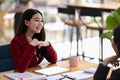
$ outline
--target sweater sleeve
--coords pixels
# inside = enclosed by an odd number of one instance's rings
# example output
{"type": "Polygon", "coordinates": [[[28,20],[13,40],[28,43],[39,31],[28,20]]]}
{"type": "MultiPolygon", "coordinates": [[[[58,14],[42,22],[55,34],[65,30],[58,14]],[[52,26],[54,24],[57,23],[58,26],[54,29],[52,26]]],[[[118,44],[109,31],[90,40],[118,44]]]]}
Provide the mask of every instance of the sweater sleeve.
{"type": "Polygon", "coordinates": [[[51,44],[47,47],[46,48],[46,53],[44,53],[44,57],[48,60],[47,61],[53,64],[57,62],[57,54],[55,50],[51,44]]]}
{"type": "Polygon", "coordinates": [[[29,44],[24,48],[26,49],[22,49],[25,47],[22,47],[22,46],[18,41],[14,40],[11,42],[11,49],[10,47],[13,58],[16,70],[18,70],[20,72],[24,72],[29,66],[32,59],[34,55],[34,53],[36,49],[37,48],[29,44]]]}
{"type": "Polygon", "coordinates": [[[106,66],[104,66],[104,65],[100,63],[94,75],[94,80],[106,80],[108,73],[110,68],[106,66]]]}

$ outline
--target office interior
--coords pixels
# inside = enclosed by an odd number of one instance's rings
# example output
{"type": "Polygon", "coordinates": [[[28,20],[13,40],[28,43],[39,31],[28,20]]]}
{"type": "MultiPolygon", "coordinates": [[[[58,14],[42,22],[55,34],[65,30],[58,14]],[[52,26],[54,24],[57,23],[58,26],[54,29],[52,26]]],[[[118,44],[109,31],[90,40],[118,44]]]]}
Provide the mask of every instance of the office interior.
{"type": "MultiPolygon", "coordinates": [[[[69,39],[69,29],[70,27],[64,23],[64,20],[68,20],[69,18],[70,17],[66,14],[60,14],[57,9],[58,9],[58,5],[62,5],[65,4],[78,2],[85,3],[92,3],[111,2],[115,2],[119,3],[120,1],[120,0],[33,0],[34,4],[34,8],[38,9],[39,10],[43,13],[45,25],[46,35],[46,40],[51,42],[53,45],[58,54],[58,60],[62,60],[70,58],[69,57],[71,52],[71,55],[76,55],[76,47],[77,49],[76,40],[76,33],[74,28],[73,31],[73,35],[72,48],[70,48],[71,44],[70,40],[69,39]]],[[[14,22],[13,17],[14,17],[14,13],[7,13],[6,10],[14,8],[15,4],[15,0],[4,0],[4,2],[0,4],[0,10],[1,8],[0,15],[0,45],[9,44],[11,40],[14,36],[13,26],[14,22]]],[[[94,31],[94,29],[91,34],[91,30],[88,30],[88,34],[86,38],[85,35],[85,30],[86,30],[85,26],[80,28],[82,29],[82,36],[83,40],[82,41],[83,47],[81,46],[81,42],[79,39],[79,49],[78,53],[81,55],[82,51],[84,51],[85,55],[86,56],[95,58],[93,59],[85,58],[85,60],[92,62],[99,63],[99,55],[100,57],[99,50],[99,35],[98,31],[94,31]]],[[[115,53],[111,46],[111,42],[107,39],[103,39],[103,59],[107,57],[115,54],[115,53]]],[[[105,13],[105,19],[106,17],[106,16],[110,13],[105,13]]],[[[87,18],[87,20],[92,20],[89,18],[87,18]]],[[[82,57],[80,55],[81,59],[82,61],[82,57]]]]}

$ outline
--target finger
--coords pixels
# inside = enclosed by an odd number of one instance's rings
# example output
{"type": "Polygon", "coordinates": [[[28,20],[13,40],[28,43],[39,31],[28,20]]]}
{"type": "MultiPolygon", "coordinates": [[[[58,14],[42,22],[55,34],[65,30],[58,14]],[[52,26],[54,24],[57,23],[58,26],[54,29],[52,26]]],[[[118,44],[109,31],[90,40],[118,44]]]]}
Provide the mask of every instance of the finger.
{"type": "Polygon", "coordinates": [[[116,65],[119,66],[119,61],[118,62],[117,60],[116,65]]]}
{"type": "Polygon", "coordinates": [[[38,46],[39,50],[41,47],[42,46],[38,46]]]}
{"type": "Polygon", "coordinates": [[[40,43],[38,46],[39,50],[41,47],[40,43]]]}
{"type": "Polygon", "coordinates": [[[114,62],[113,65],[114,66],[116,67],[120,65],[119,64],[118,62],[114,62]]]}

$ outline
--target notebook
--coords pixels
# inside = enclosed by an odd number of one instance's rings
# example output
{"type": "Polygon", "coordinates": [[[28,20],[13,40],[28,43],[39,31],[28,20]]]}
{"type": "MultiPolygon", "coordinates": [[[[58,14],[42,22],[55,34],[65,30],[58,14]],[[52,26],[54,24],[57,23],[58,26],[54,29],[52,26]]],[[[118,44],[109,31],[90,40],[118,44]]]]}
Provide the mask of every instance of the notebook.
{"type": "Polygon", "coordinates": [[[69,71],[70,69],[58,66],[54,66],[50,67],[38,70],[35,70],[35,72],[40,73],[46,75],[52,75],[60,73],[69,71]]]}

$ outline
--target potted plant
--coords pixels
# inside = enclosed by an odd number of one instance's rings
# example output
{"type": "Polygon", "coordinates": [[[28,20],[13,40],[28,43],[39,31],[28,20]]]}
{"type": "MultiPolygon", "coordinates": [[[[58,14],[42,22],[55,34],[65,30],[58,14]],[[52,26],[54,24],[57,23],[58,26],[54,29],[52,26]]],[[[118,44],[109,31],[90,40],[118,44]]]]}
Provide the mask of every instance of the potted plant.
{"type": "Polygon", "coordinates": [[[118,8],[114,11],[111,12],[111,14],[107,16],[106,23],[106,28],[102,35],[103,38],[106,38],[110,40],[111,42],[112,39],[113,31],[115,28],[116,27],[119,25],[120,25],[120,7],[118,8]]]}

